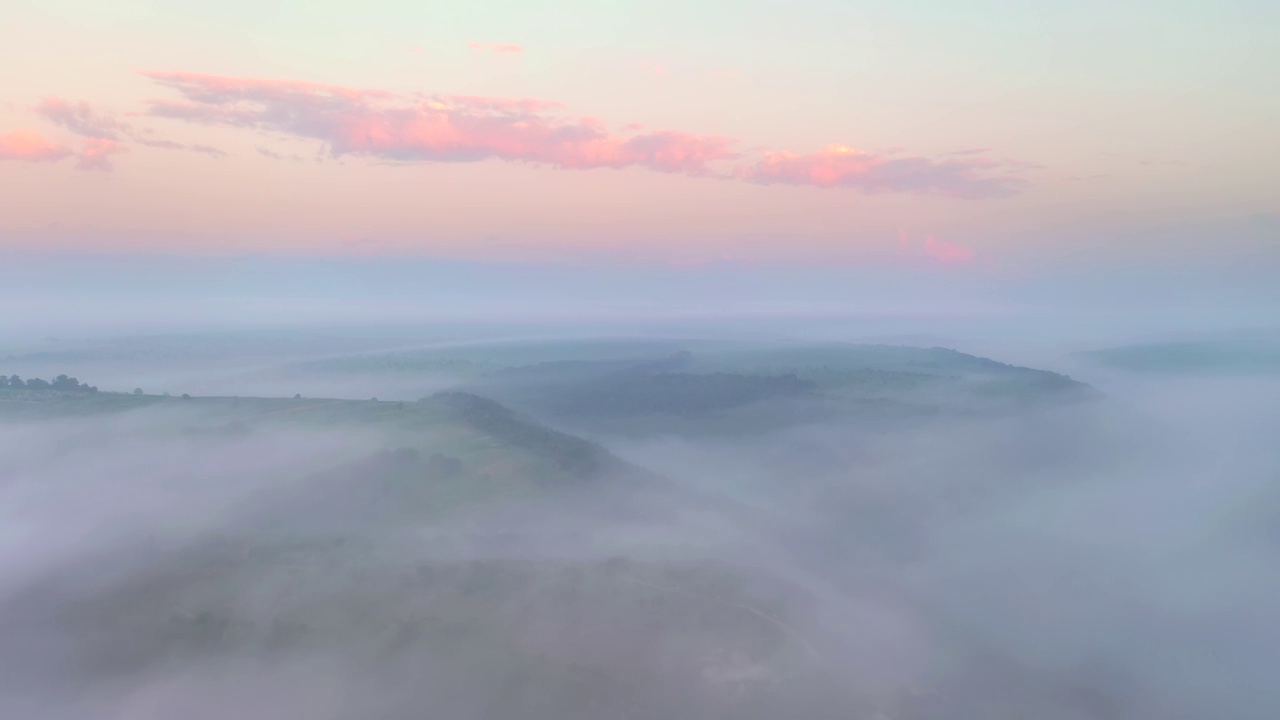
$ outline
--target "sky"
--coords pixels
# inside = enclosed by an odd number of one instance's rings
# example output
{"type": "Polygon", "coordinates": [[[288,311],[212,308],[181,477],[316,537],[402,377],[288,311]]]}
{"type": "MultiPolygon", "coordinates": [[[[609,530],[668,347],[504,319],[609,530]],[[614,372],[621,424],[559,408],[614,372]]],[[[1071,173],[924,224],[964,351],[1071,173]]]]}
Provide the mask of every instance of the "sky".
{"type": "Polygon", "coordinates": [[[963,288],[1018,288],[1020,304],[1053,287],[1059,302],[1073,302],[1071,287],[1157,287],[1162,294],[1193,286],[1210,301],[1220,289],[1258,313],[1280,271],[1280,92],[1280,5],[1266,0],[1035,3],[1011,0],[874,2],[852,0],[467,2],[236,0],[177,4],[155,0],[8,0],[0,24],[0,255],[10,287],[87,288],[76,268],[133,266],[112,282],[160,288],[155,257],[184,258],[187,275],[246,257],[298,260],[282,267],[302,278],[319,261],[340,275],[343,267],[510,268],[570,267],[611,277],[655,271],[691,284],[732,275],[740,285],[767,274],[777,302],[841,303],[839,276],[865,288],[873,277],[938,306],[1013,302],[1011,294],[969,292],[963,288]]]}

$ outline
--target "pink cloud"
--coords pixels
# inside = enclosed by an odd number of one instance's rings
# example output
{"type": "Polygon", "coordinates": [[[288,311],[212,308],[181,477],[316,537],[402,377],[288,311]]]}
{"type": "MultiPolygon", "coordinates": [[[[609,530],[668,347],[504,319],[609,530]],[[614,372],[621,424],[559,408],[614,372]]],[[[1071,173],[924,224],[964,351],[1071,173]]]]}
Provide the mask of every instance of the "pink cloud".
{"type": "Polygon", "coordinates": [[[33,162],[50,162],[60,160],[72,154],[69,149],[49,139],[35,131],[19,129],[0,135],[0,160],[15,160],[33,162]]]}
{"type": "Polygon", "coordinates": [[[489,51],[501,54],[514,54],[521,53],[525,50],[522,45],[510,43],[491,43],[487,44],[483,43],[471,42],[467,46],[476,52],[489,51]]]}
{"type": "Polygon", "coordinates": [[[264,147],[259,146],[255,148],[258,153],[264,157],[270,158],[276,160],[288,160],[298,162],[305,162],[307,158],[294,154],[281,153],[264,147]]]}
{"type": "Polygon", "coordinates": [[[932,194],[958,198],[992,198],[1017,194],[1028,182],[1014,175],[1015,166],[981,157],[944,157],[940,159],[897,154],[897,150],[868,152],[835,145],[810,155],[746,148],[732,138],[672,130],[641,132],[638,124],[628,123],[615,130],[597,117],[569,114],[560,103],[536,99],[491,98],[462,95],[407,94],[298,81],[227,77],[187,72],[144,72],[146,76],[179,94],[180,98],[151,100],[147,112],[152,116],[205,124],[226,125],[317,140],[330,156],[358,155],[393,162],[473,162],[493,159],[571,169],[639,167],[662,172],[741,180],[763,185],[784,184],[825,188],[850,188],[866,193],[932,194]]]}
{"type": "Polygon", "coordinates": [[[924,250],[927,255],[937,261],[949,264],[966,264],[972,262],[977,255],[973,249],[944,241],[938,241],[930,234],[926,239],[924,246],[924,250]]]}
{"type": "Polygon", "coordinates": [[[26,130],[16,130],[9,133],[0,135],[0,160],[16,160],[34,162],[54,162],[73,156],[77,158],[76,168],[83,170],[111,170],[110,156],[123,150],[122,146],[115,140],[100,138],[85,138],[81,151],[77,152],[34,131],[26,130]]]}
{"type": "Polygon", "coordinates": [[[945,241],[939,241],[931,234],[927,236],[923,244],[917,248],[911,241],[905,229],[898,229],[898,244],[900,254],[906,258],[915,260],[922,259],[936,263],[952,265],[967,264],[972,263],[976,258],[976,252],[971,248],[945,241]]]}
{"type": "Polygon", "coordinates": [[[612,134],[598,118],[568,116],[559,111],[560,104],[540,100],[421,95],[405,96],[383,92],[286,81],[227,78],[187,73],[145,73],[184,96],[182,101],[153,100],[149,113],[161,117],[274,131],[322,141],[334,157],[351,154],[396,161],[477,161],[489,159],[536,163],[569,169],[644,167],[652,170],[698,175],[713,175],[711,164],[737,157],[730,139],[671,131],[634,135],[612,134]]]}
{"type": "Polygon", "coordinates": [[[84,138],[82,150],[78,154],[77,168],[89,170],[109,170],[113,167],[109,156],[122,152],[127,148],[121,143],[124,138],[145,146],[164,149],[189,151],[219,158],[227,156],[222,150],[203,144],[188,144],[151,137],[154,131],[144,128],[140,129],[118,119],[114,114],[96,109],[86,101],[72,102],[51,95],[34,108],[36,113],[48,121],[84,138]]]}
{"type": "Polygon", "coordinates": [[[119,140],[122,133],[127,130],[127,126],[108,114],[95,110],[88,102],[73,103],[57,97],[48,97],[35,108],[37,113],[47,120],[83,137],[119,140]]]}
{"type": "Polygon", "coordinates": [[[81,150],[77,155],[78,160],[76,165],[76,169],[87,170],[98,170],[107,171],[113,168],[110,156],[125,150],[118,141],[104,138],[87,138],[84,142],[81,150]]]}
{"type": "Polygon", "coordinates": [[[240,98],[255,98],[265,96],[281,98],[303,95],[329,96],[350,101],[395,98],[395,94],[387,91],[357,88],[304,81],[253,79],[188,72],[171,72],[145,71],[141,74],[163,84],[182,89],[185,96],[194,103],[207,104],[219,104],[240,98]]]}
{"type": "Polygon", "coordinates": [[[218,148],[203,144],[187,144],[169,140],[137,138],[135,142],[144,146],[163,149],[178,150],[193,152],[220,159],[229,156],[226,152],[218,148]]]}
{"type": "Polygon", "coordinates": [[[858,150],[840,145],[832,145],[819,152],[803,155],[787,152],[766,152],[761,160],[738,169],[738,175],[748,181],[761,184],[783,184],[833,188],[840,187],[857,189],[865,193],[874,194],[895,192],[939,195],[962,198],[979,198],[1000,197],[1016,194],[1026,184],[1023,180],[1012,176],[986,174],[998,165],[981,159],[960,159],[938,160],[922,157],[897,157],[858,150]]]}
{"type": "Polygon", "coordinates": [[[130,128],[109,114],[97,111],[87,102],[72,103],[57,97],[48,97],[34,109],[38,114],[49,121],[83,137],[81,150],[77,154],[76,169],[107,171],[113,169],[111,155],[124,151],[119,139],[123,133],[129,132],[130,128]]]}
{"type": "MultiPolygon", "coordinates": [[[[467,95],[454,95],[448,97],[454,101],[477,109],[505,113],[534,113],[556,111],[564,108],[563,104],[555,101],[527,98],[509,99],[467,95]]],[[[416,94],[415,98],[429,102],[438,102],[438,98],[424,94],[416,94]]],[[[580,119],[590,122],[600,122],[594,118],[586,117],[580,119]]]]}
{"type": "Polygon", "coordinates": [[[665,66],[647,61],[642,61],[636,64],[637,68],[648,71],[657,76],[665,76],[670,74],[669,69],[665,66]]]}

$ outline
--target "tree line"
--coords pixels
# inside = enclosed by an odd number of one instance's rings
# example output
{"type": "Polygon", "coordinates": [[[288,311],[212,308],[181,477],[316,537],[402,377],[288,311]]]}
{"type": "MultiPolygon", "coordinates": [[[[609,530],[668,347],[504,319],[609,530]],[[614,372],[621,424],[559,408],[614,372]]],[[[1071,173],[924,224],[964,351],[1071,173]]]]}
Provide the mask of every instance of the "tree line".
{"type": "Polygon", "coordinates": [[[43,390],[51,390],[93,393],[98,392],[98,388],[87,384],[83,384],[76,379],[63,374],[50,381],[39,378],[24,380],[19,376],[15,374],[8,376],[0,375],[0,388],[9,388],[43,390]]]}

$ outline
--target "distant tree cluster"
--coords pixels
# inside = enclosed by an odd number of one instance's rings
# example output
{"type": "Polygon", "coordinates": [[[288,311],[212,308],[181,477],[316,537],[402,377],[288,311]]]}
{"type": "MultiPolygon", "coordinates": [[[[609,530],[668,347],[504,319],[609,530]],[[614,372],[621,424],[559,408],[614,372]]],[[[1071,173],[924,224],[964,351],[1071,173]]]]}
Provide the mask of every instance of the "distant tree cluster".
{"type": "Polygon", "coordinates": [[[94,393],[98,391],[98,387],[80,383],[76,378],[71,378],[64,374],[58,376],[51,381],[38,378],[24,380],[19,376],[15,374],[8,376],[0,375],[0,388],[7,388],[41,390],[49,390],[94,393]]]}

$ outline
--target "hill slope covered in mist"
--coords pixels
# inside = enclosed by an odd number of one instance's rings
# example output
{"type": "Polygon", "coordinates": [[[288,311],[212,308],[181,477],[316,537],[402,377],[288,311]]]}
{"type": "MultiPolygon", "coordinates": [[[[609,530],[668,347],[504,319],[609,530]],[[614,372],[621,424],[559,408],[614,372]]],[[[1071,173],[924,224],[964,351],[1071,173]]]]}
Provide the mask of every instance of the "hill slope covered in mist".
{"type": "Polygon", "coordinates": [[[0,643],[30,651],[1,656],[5,710],[73,703],[96,708],[148,705],[161,714],[185,711],[197,698],[219,697],[212,717],[269,712],[320,717],[408,717],[426,707],[443,717],[626,718],[987,718],[1008,714],[1067,719],[1095,717],[1073,680],[972,644],[885,566],[922,555],[932,528],[990,492],[992,481],[955,483],[946,506],[922,501],[915,486],[885,487],[848,450],[868,444],[866,418],[879,428],[876,444],[938,423],[936,413],[900,411],[926,394],[937,408],[981,401],[983,387],[1000,383],[1037,402],[990,405],[984,413],[1022,413],[1082,388],[1064,378],[949,352],[867,347],[702,354],[679,350],[653,356],[549,359],[500,368],[416,401],[167,395],[0,388],[0,425],[15,448],[1,460],[42,560],[23,571],[0,607],[0,643]],[[697,438],[711,430],[730,443],[693,450],[731,454],[747,468],[727,493],[713,484],[734,462],[700,466],[684,478],[648,469],[645,451],[614,452],[606,439],[616,430],[697,438]],[[576,423],[592,428],[592,440],[555,428],[576,423]],[[477,392],[519,399],[519,411],[477,392]],[[887,647],[874,628],[896,628],[887,647]],[[732,444],[744,427],[752,432],[745,445],[732,444]],[[818,420],[830,437],[809,434],[818,420]],[[881,404],[857,395],[887,393],[881,404]]]}

